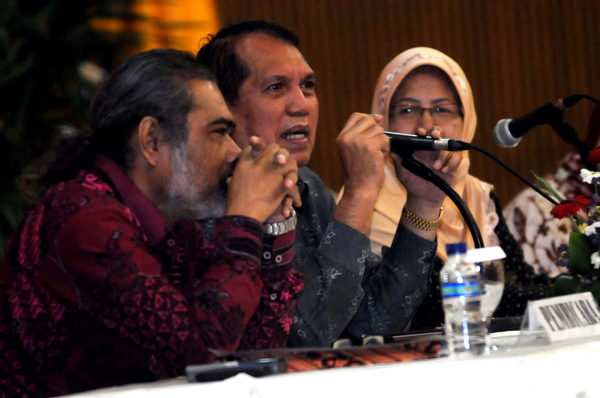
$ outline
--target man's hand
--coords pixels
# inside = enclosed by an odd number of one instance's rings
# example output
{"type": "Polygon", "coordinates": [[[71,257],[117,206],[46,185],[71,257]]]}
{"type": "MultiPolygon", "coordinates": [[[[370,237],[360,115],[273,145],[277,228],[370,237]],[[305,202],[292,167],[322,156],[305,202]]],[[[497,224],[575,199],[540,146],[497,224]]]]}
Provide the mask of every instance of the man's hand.
{"type": "Polygon", "coordinates": [[[383,129],[379,124],[382,120],[382,116],[358,113],[354,113],[348,120],[337,139],[338,151],[342,160],[345,182],[345,192],[366,192],[377,197],[383,183],[384,173],[383,174],[384,154],[389,151],[389,138],[384,134],[383,129]]]}
{"type": "MultiPolygon", "coordinates": [[[[294,203],[295,199],[293,196],[287,195],[286,196],[281,204],[273,214],[267,219],[266,223],[274,223],[283,221],[289,217],[291,213],[291,209],[294,203]]],[[[252,156],[256,158],[260,156],[267,146],[262,139],[256,136],[252,136],[250,139],[250,144],[252,148],[252,156]]],[[[288,152],[284,149],[277,152],[273,160],[275,164],[284,164],[288,161],[284,154],[288,152]]],[[[290,178],[294,179],[294,176],[290,174],[290,178]]],[[[298,179],[296,171],[295,179],[298,179]]],[[[296,186],[296,192],[297,190],[297,184],[296,186]]],[[[299,205],[295,206],[299,208],[299,205]]]]}
{"type": "Polygon", "coordinates": [[[242,215],[250,217],[264,223],[271,216],[277,212],[284,218],[289,216],[290,206],[301,206],[301,201],[296,183],[298,178],[296,161],[290,156],[287,150],[281,148],[276,144],[265,145],[259,137],[251,137],[251,144],[242,151],[229,185],[226,215],[242,215]]]}
{"type": "Polygon", "coordinates": [[[372,212],[384,179],[384,161],[385,155],[389,150],[389,138],[384,134],[383,129],[379,124],[382,120],[382,116],[358,113],[354,113],[348,120],[337,139],[338,150],[341,158],[344,172],[344,194],[338,205],[335,215],[336,219],[349,225],[368,236],[370,231],[372,212]]]}

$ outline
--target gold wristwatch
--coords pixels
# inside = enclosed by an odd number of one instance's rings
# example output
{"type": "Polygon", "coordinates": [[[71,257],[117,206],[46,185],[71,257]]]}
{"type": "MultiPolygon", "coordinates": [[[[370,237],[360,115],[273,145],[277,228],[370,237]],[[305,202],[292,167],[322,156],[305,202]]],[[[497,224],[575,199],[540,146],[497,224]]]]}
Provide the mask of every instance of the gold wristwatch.
{"type": "Polygon", "coordinates": [[[408,222],[420,229],[428,231],[432,231],[437,229],[440,225],[442,220],[443,214],[443,207],[440,207],[440,212],[439,216],[436,220],[432,221],[427,221],[416,215],[409,210],[405,206],[402,211],[402,216],[406,218],[408,222]]]}

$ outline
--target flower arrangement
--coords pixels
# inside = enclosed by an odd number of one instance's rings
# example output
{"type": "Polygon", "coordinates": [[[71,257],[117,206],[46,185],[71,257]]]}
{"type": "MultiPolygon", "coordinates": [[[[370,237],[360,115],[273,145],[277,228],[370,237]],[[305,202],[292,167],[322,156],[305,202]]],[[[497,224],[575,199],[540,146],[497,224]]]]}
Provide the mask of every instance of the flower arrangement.
{"type": "MultiPolygon", "coordinates": [[[[554,283],[553,292],[554,296],[590,291],[596,300],[600,302],[600,171],[594,171],[583,168],[580,173],[583,181],[594,186],[595,192],[590,199],[581,195],[571,200],[565,200],[542,179],[536,175],[538,182],[553,196],[560,202],[550,213],[559,220],[569,216],[573,222],[573,231],[569,237],[569,245],[563,245],[558,248],[560,254],[558,265],[569,268],[569,273],[560,275],[554,283]]],[[[589,163],[597,166],[600,162],[600,148],[591,152],[588,158],[589,163]]]]}

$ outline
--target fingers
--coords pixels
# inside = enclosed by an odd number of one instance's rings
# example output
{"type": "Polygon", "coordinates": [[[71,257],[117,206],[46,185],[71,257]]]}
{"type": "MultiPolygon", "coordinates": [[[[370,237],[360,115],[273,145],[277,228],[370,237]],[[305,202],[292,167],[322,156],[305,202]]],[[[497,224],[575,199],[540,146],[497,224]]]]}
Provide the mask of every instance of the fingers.
{"type": "Polygon", "coordinates": [[[290,156],[289,152],[285,149],[281,148],[275,153],[273,161],[274,165],[275,164],[283,165],[287,163],[290,156]]]}
{"type": "Polygon", "coordinates": [[[293,191],[292,189],[293,196],[292,194],[293,202],[293,206],[296,207],[302,207],[302,202],[299,191],[297,185],[293,191]]]}
{"type": "Polygon", "coordinates": [[[390,154],[393,160],[395,165],[401,165],[402,161],[402,157],[399,155],[393,152],[390,152],[390,154]]]}
{"type": "Polygon", "coordinates": [[[298,174],[297,169],[293,169],[287,173],[284,178],[284,185],[288,190],[288,195],[291,196],[292,202],[296,207],[301,207],[302,203],[297,185],[298,178],[298,174]]]}
{"type": "Polygon", "coordinates": [[[438,139],[443,137],[443,134],[442,127],[435,125],[429,131],[425,128],[423,127],[419,127],[416,131],[416,135],[421,136],[430,136],[433,138],[438,139]]]}
{"type": "Polygon", "coordinates": [[[272,163],[276,165],[283,165],[287,163],[290,157],[289,152],[285,149],[280,147],[276,144],[272,143],[267,146],[263,140],[255,135],[250,138],[250,146],[246,147],[242,152],[242,156],[246,158],[251,157],[252,159],[256,159],[261,162],[270,157],[272,159],[272,163]]]}
{"type": "Polygon", "coordinates": [[[366,114],[358,113],[353,113],[349,118],[342,129],[339,135],[343,134],[351,129],[359,120],[365,116],[366,116],[366,114]]]}
{"type": "Polygon", "coordinates": [[[442,166],[441,171],[444,173],[450,173],[456,170],[462,161],[463,157],[456,153],[451,153],[451,154],[447,159],[442,166]]]}
{"type": "Polygon", "coordinates": [[[383,169],[384,154],[388,153],[390,149],[389,139],[384,133],[383,129],[380,124],[384,118],[380,115],[374,115],[362,113],[353,113],[338,136],[336,141],[344,172],[346,192],[358,192],[362,195],[366,193],[371,196],[380,191],[384,176],[383,169]]]}
{"type": "Polygon", "coordinates": [[[239,157],[238,165],[229,181],[228,200],[226,214],[236,214],[248,216],[263,222],[276,214],[280,218],[284,215],[288,218],[291,206],[301,206],[302,203],[297,185],[298,177],[298,168],[295,160],[288,151],[273,143],[267,146],[257,137],[252,137],[250,145],[243,149],[239,157]]]}
{"type": "Polygon", "coordinates": [[[274,171],[282,176],[283,182],[283,186],[287,189],[291,189],[297,183],[297,163],[287,150],[274,143],[270,144],[265,147],[264,142],[258,137],[251,137],[251,145],[243,149],[240,157],[240,161],[249,161],[253,163],[261,165],[265,171],[274,171]],[[255,138],[258,140],[253,140],[255,138]]]}
{"type": "Polygon", "coordinates": [[[285,167],[284,175],[290,167],[297,169],[296,162],[287,150],[274,143],[267,146],[258,157],[256,160],[260,163],[263,163],[265,167],[285,167]]]}
{"type": "Polygon", "coordinates": [[[281,207],[281,214],[284,218],[288,218],[291,213],[292,206],[297,207],[301,207],[302,203],[299,191],[297,185],[298,178],[297,169],[294,169],[285,174],[283,184],[283,188],[285,195],[281,207]]]}
{"type": "Polygon", "coordinates": [[[286,218],[290,217],[292,208],[295,207],[301,207],[302,203],[299,191],[296,183],[298,179],[297,171],[294,170],[287,173],[284,179],[284,189],[285,195],[279,208],[275,214],[279,214],[281,217],[286,218]]]}
{"type": "Polygon", "coordinates": [[[266,147],[265,143],[260,137],[256,136],[251,136],[249,140],[250,141],[250,145],[252,149],[251,151],[252,157],[257,158],[263,151],[266,147]]]}
{"type": "MultiPolygon", "coordinates": [[[[283,165],[287,163],[290,157],[289,152],[285,149],[280,147],[276,144],[271,143],[267,148],[269,149],[268,153],[274,152],[273,157],[273,164],[283,165]]],[[[255,157],[261,156],[259,155],[266,150],[263,141],[263,145],[260,152],[255,157]]]]}
{"type": "Polygon", "coordinates": [[[447,165],[448,161],[452,158],[453,154],[451,152],[441,151],[438,154],[437,159],[435,159],[431,167],[435,170],[442,170],[443,167],[447,165]]]}
{"type": "Polygon", "coordinates": [[[350,117],[337,139],[338,145],[349,146],[360,145],[366,141],[373,139],[378,145],[377,149],[383,152],[389,152],[389,138],[384,134],[383,129],[380,124],[383,120],[382,116],[377,114],[371,115],[372,114],[354,113],[350,117]]]}
{"type": "MultiPolygon", "coordinates": [[[[282,185],[283,193],[289,194],[293,191],[298,189],[296,185],[298,180],[297,164],[295,160],[286,149],[280,147],[276,144],[272,143],[265,148],[257,161],[264,164],[265,167],[270,169],[282,176],[282,185]]],[[[299,195],[294,196],[294,202],[301,204],[299,195]]]]}
{"type": "Polygon", "coordinates": [[[284,202],[283,211],[284,213],[288,212],[284,216],[289,216],[289,211],[292,205],[297,207],[301,207],[302,203],[297,185],[298,177],[297,167],[294,167],[286,173],[283,178],[282,191],[289,203],[284,202]]]}
{"type": "Polygon", "coordinates": [[[282,215],[287,218],[290,214],[292,207],[301,207],[302,203],[297,185],[293,187],[285,197],[282,204],[282,215]]]}
{"type": "MultiPolygon", "coordinates": [[[[450,159],[450,154],[444,151],[438,152],[432,152],[434,151],[424,153],[420,152],[418,157],[424,160],[429,159],[431,166],[434,170],[441,170],[447,163],[450,159]]],[[[441,126],[434,125],[429,131],[423,127],[419,127],[416,131],[416,135],[422,137],[430,136],[430,137],[435,139],[439,139],[443,137],[443,131],[441,126]]]]}
{"type": "Polygon", "coordinates": [[[427,136],[428,134],[427,130],[425,128],[421,127],[419,127],[416,131],[416,135],[421,136],[427,136]]]}
{"type": "Polygon", "coordinates": [[[371,126],[378,126],[383,120],[383,116],[378,114],[353,113],[348,120],[345,125],[340,134],[341,135],[350,131],[362,131],[366,129],[371,126]]]}
{"type": "Polygon", "coordinates": [[[382,127],[384,126],[382,124],[384,119],[382,114],[372,114],[372,116],[376,122],[376,123],[382,127]]]}
{"type": "Polygon", "coordinates": [[[437,139],[442,138],[442,129],[441,127],[436,125],[431,129],[430,134],[431,137],[437,139]]]}
{"type": "Polygon", "coordinates": [[[438,158],[433,162],[432,167],[434,170],[439,171],[446,174],[455,171],[462,160],[462,158],[459,154],[455,153],[442,151],[439,154],[438,158]]]}
{"type": "Polygon", "coordinates": [[[298,180],[298,176],[297,169],[295,168],[285,173],[284,178],[284,186],[289,189],[291,189],[295,186],[296,186],[298,180]]]}

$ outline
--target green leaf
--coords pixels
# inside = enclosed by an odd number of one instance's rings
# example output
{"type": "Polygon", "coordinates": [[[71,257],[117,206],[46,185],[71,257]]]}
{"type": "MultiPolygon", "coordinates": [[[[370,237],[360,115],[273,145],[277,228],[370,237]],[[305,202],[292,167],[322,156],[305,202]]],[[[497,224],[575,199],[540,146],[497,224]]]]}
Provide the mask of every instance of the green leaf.
{"type": "Polygon", "coordinates": [[[578,277],[576,276],[565,274],[563,274],[558,276],[555,282],[552,287],[551,296],[559,296],[572,294],[577,293],[581,291],[580,281],[578,277]]]}
{"type": "Polygon", "coordinates": [[[539,177],[536,173],[532,171],[532,173],[540,185],[560,202],[564,200],[542,177],[539,177]]]}
{"type": "Polygon", "coordinates": [[[572,232],[569,237],[569,245],[571,269],[577,274],[584,275],[588,275],[591,271],[591,260],[592,250],[588,239],[585,234],[578,232],[572,232]]]}

